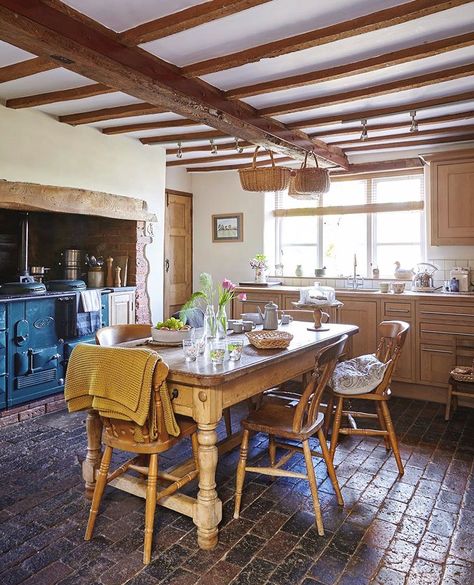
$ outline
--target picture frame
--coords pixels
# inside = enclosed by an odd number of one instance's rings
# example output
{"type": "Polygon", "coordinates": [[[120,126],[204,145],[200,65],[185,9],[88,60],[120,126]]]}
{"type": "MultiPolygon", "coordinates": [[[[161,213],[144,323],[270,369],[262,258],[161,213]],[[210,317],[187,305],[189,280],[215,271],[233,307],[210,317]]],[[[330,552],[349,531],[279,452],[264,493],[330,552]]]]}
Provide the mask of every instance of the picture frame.
{"type": "Polygon", "coordinates": [[[220,214],[212,215],[212,241],[217,243],[224,242],[243,242],[243,213],[231,213],[229,214],[220,214]]]}

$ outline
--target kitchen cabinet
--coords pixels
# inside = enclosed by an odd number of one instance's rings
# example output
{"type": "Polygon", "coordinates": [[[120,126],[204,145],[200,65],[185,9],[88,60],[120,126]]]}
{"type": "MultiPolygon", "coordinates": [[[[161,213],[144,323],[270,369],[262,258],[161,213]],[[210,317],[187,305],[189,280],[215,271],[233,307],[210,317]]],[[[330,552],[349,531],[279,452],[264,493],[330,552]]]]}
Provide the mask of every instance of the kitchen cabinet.
{"type": "Polygon", "coordinates": [[[381,320],[400,320],[408,323],[410,326],[404,346],[393,377],[395,381],[412,382],[416,377],[416,362],[415,339],[414,323],[415,309],[414,301],[409,301],[394,299],[383,299],[381,302],[381,320]]]}
{"type": "Polygon", "coordinates": [[[109,325],[130,324],[135,323],[135,289],[131,290],[111,292],[109,298],[109,325]]]}
{"type": "Polygon", "coordinates": [[[359,326],[359,332],[350,339],[352,343],[349,352],[350,357],[352,357],[374,353],[377,346],[377,326],[378,322],[377,313],[377,299],[371,300],[347,298],[342,299],[344,305],[340,311],[340,322],[343,324],[353,324],[359,326]]]}
{"type": "Polygon", "coordinates": [[[462,150],[435,154],[423,157],[429,164],[431,214],[431,245],[474,245],[474,197],[473,193],[474,175],[474,150],[462,150]]]}
{"type": "Polygon", "coordinates": [[[447,381],[449,377],[449,373],[455,364],[455,355],[453,347],[449,345],[419,344],[419,382],[423,384],[445,387],[447,387],[447,381]]]}

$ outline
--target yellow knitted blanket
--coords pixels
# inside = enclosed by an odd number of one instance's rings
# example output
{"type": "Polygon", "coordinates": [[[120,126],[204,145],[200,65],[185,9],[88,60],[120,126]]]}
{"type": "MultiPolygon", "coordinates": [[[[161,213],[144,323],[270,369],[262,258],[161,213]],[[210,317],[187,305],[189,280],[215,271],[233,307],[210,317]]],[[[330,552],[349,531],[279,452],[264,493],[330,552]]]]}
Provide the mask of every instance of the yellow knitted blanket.
{"type": "MultiPolygon", "coordinates": [[[[66,375],[65,394],[69,412],[92,408],[99,411],[101,416],[131,421],[142,427],[149,420],[151,438],[156,440],[157,426],[155,402],[152,398],[152,382],[155,365],[162,359],[156,352],[147,348],[133,348],[105,347],[87,344],[79,344],[71,354],[66,375]]],[[[160,396],[162,400],[165,426],[170,435],[178,436],[180,431],[174,415],[165,381],[160,387],[160,396]]]]}

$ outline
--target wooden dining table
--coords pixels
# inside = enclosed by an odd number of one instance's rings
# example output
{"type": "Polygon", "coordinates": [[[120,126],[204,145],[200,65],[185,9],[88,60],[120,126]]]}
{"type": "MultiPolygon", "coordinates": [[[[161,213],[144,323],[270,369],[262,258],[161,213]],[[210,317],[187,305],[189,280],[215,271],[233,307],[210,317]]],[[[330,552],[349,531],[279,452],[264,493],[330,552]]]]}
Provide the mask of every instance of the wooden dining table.
{"type": "MultiPolygon", "coordinates": [[[[230,334],[227,339],[244,339],[242,358],[235,362],[226,359],[223,365],[213,365],[207,351],[194,362],[186,362],[181,347],[160,347],[156,348],[169,367],[168,384],[175,413],[193,418],[198,425],[199,490],[196,498],[180,493],[160,499],[159,504],[191,517],[197,528],[198,545],[203,549],[213,549],[218,543],[218,526],[222,517],[222,504],[216,490],[216,471],[219,454],[236,447],[240,442],[240,432],[218,444],[216,428],[222,417],[223,409],[244,401],[282,383],[305,374],[313,369],[316,352],[346,334],[352,337],[359,329],[352,325],[332,324],[324,326],[324,330],[316,331],[307,323],[295,321],[279,328],[291,333],[294,337],[287,349],[258,349],[251,345],[244,334],[230,334]]],[[[87,497],[91,497],[95,483],[95,474],[100,464],[102,426],[97,412],[89,410],[86,423],[88,444],[83,469],[87,497]]],[[[146,484],[140,477],[122,476],[109,484],[145,499],[146,484]]],[[[192,469],[193,461],[187,461],[165,471],[171,475],[179,475],[192,469]]],[[[146,340],[136,341],[135,346],[145,345],[146,340]]]]}

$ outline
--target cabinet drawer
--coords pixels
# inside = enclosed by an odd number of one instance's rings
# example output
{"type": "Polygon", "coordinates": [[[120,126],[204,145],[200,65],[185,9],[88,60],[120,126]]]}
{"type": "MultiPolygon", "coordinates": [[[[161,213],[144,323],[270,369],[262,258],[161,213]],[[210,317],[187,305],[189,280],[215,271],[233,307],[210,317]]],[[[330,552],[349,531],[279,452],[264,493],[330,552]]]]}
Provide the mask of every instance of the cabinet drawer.
{"type": "Polygon", "coordinates": [[[419,325],[419,337],[421,342],[450,345],[450,344],[454,344],[456,338],[474,341],[474,325],[460,325],[456,323],[437,323],[421,322],[419,325]]]}
{"type": "Polygon", "coordinates": [[[420,303],[418,309],[418,316],[421,321],[434,321],[451,322],[465,324],[471,324],[474,328],[474,305],[468,304],[448,305],[443,303],[435,304],[420,303]]]}
{"type": "Polygon", "coordinates": [[[387,301],[383,300],[382,303],[382,316],[391,318],[399,320],[403,320],[412,316],[412,305],[410,302],[396,301],[387,301]]]}

